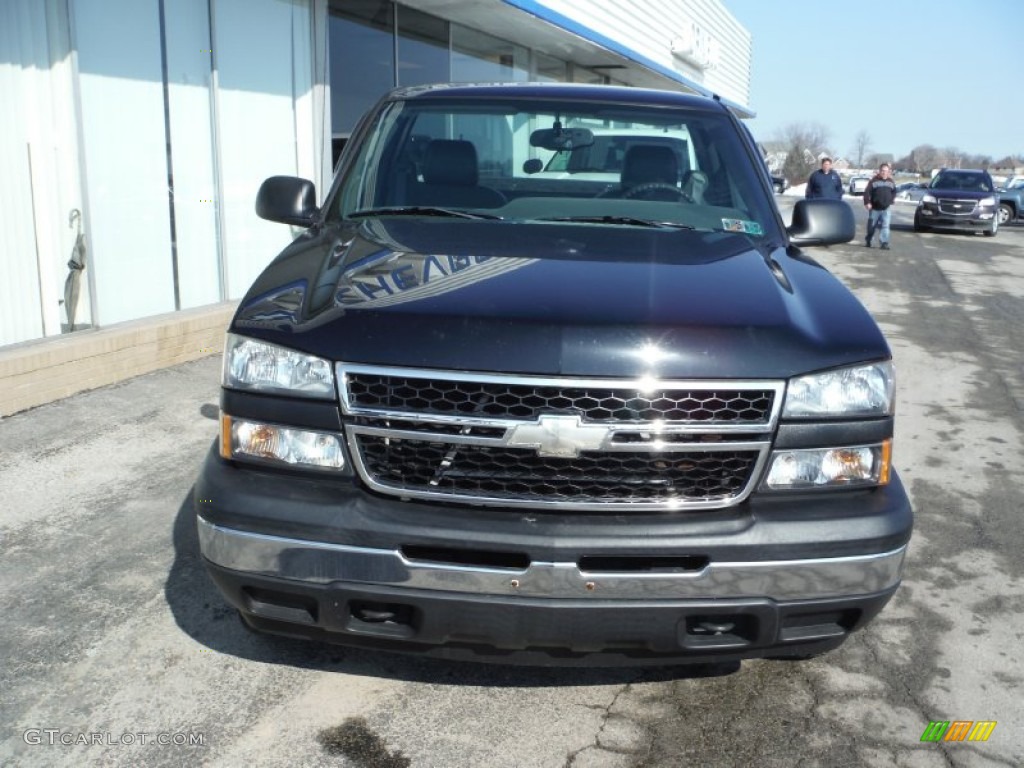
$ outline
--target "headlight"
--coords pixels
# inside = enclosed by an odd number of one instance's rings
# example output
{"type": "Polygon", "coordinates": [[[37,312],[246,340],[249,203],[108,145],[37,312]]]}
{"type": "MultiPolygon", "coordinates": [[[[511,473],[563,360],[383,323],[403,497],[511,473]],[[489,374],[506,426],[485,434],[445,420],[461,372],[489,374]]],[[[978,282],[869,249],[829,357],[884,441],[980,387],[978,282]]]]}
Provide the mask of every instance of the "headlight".
{"type": "Polygon", "coordinates": [[[330,363],[323,359],[279,346],[233,334],[227,334],[222,381],[223,387],[267,393],[276,393],[308,398],[331,399],[335,397],[334,381],[330,363]]]}
{"type": "Polygon", "coordinates": [[[978,203],[979,206],[996,206],[996,199],[993,197],[988,197],[981,199],[978,203]]]}
{"type": "Polygon", "coordinates": [[[334,470],[344,469],[346,465],[345,456],[340,438],[337,434],[298,429],[241,419],[222,414],[220,451],[223,458],[237,460],[249,460],[334,470]]]}
{"type": "Polygon", "coordinates": [[[937,203],[937,198],[930,194],[925,194],[921,199],[921,203],[929,203],[933,204],[937,203]]]}
{"type": "Polygon", "coordinates": [[[893,367],[890,360],[866,365],[836,370],[792,379],[789,383],[782,415],[786,418],[831,417],[855,417],[884,416],[892,414],[895,388],[893,367]]]}
{"type": "Polygon", "coordinates": [[[767,490],[783,490],[884,485],[889,482],[891,465],[891,439],[879,444],[866,446],[779,451],[774,453],[764,485],[767,490]]]}

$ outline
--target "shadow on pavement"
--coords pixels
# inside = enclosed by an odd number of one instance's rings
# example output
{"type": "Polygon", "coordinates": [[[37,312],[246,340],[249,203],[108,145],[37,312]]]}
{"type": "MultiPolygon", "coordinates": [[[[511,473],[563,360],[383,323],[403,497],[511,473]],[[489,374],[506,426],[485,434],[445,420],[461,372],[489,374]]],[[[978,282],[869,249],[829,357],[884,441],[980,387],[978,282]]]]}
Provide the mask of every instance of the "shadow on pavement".
{"type": "Polygon", "coordinates": [[[374,652],[322,643],[258,634],[244,627],[235,610],[225,602],[206,572],[200,553],[191,490],[180,504],[173,526],[174,559],[165,584],[165,596],[176,623],[190,637],[214,651],[254,661],[365,676],[435,684],[516,687],[539,687],[619,684],[726,676],[738,671],[740,663],[643,668],[544,668],[455,662],[387,652],[374,652]]]}

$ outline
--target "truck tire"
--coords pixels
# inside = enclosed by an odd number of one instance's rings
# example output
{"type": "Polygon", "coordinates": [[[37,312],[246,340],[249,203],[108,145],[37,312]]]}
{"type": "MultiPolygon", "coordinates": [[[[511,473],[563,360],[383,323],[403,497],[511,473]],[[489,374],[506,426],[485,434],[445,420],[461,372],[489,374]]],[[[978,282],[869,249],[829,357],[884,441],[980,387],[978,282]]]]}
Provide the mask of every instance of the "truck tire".
{"type": "Polygon", "coordinates": [[[999,224],[1002,225],[1009,223],[1014,217],[1014,208],[1008,203],[1001,203],[999,207],[998,216],[999,224]]]}

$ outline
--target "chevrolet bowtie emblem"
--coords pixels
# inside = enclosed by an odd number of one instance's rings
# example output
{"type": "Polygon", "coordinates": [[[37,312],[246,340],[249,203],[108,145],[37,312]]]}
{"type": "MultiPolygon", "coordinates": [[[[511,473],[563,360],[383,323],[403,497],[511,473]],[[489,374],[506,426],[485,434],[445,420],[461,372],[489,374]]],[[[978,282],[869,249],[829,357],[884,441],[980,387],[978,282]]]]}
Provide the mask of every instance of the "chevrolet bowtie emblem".
{"type": "Polygon", "coordinates": [[[612,431],[609,427],[597,424],[583,424],[580,416],[562,415],[542,415],[533,423],[524,423],[512,428],[506,439],[506,445],[510,447],[534,448],[539,456],[567,458],[577,458],[581,451],[601,450],[612,431]]]}

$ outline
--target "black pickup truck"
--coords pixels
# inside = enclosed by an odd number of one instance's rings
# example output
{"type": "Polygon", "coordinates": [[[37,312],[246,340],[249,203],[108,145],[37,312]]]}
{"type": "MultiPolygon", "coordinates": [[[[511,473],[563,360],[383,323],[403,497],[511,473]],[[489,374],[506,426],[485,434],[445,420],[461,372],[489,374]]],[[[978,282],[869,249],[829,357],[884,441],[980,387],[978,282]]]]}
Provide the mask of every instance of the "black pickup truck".
{"type": "Polygon", "coordinates": [[[834,648],[878,613],[897,590],[912,525],[912,510],[892,463],[894,381],[890,350],[873,319],[848,290],[800,247],[846,242],[854,236],[853,212],[840,200],[799,200],[787,229],[774,203],[769,176],[748,130],[716,99],[641,89],[556,84],[419,86],[390,93],[359,123],[320,206],[311,182],[288,177],[268,178],[256,198],[259,216],[306,228],[260,275],[236,310],[225,347],[220,432],[194,490],[200,548],[213,579],[250,628],[366,647],[470,660],[545,665],[661,664],[812,655],[834,648]],[[576,175],[546,171],[555,155],[587,147],[608,127],[630,132],[619,172],[576,175]]]}

